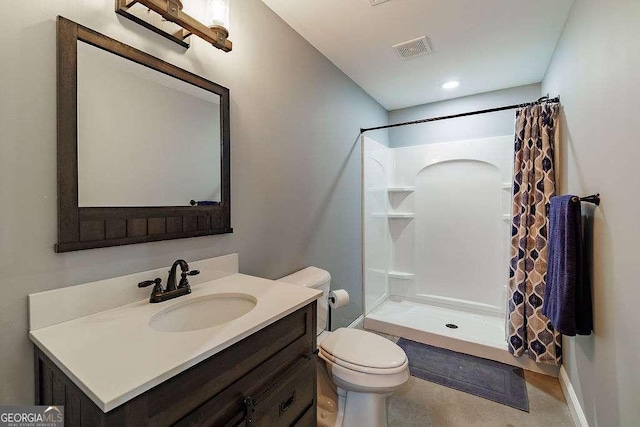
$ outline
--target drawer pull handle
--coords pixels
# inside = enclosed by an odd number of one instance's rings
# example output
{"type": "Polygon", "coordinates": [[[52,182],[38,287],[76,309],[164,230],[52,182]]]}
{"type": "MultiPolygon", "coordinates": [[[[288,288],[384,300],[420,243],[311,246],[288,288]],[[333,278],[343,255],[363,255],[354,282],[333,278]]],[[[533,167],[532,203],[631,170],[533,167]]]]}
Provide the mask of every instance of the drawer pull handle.
{"type": "Polygon", "coordinates": [[[251,397],[248,397],[244,399],[243,404],[245,411],[245,419],[246,425],[251,425],[253,422],[252,415],[255,411],[254,407],[256,403],[251,397]]]}
{"type": "Polygon", "coordinates": [[[281,416],[284,412],[285,412],[294,404],[296,399],[296,395],[295,391],[294,391],[289,398],[284,401],[280,403],[279,410],[281,416]]]}

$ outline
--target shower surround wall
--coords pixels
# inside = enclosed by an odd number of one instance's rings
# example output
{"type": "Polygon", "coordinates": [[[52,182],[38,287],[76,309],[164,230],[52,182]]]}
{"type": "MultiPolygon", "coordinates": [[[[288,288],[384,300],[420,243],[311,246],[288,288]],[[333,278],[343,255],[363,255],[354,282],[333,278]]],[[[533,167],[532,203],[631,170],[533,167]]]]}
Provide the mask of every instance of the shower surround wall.
{"type": "Polygon", "coordinates": [[[371,309],[381,304],[389,295],[388,277],[390,250],[389,224],[387,220],[388,200],[387,185],[390,166],[390,149],[384,145],[363,135],[362,139],[363,167],[363,231],[364,282],[366,285],[364,293],[364,313],[368,315],[371,309]]]}
{"type": "Polygon", "coordinates": [[[512,177],[512,136],[390,149],[367,138],[364,142],[365,200],[365,241],[366,313],[370,312],[388,296],[395,297],[478,313],[491,314],[504,318],[508,264],[509,201],[512,177]]]}
{"type": "Polygon", "coordinates": [[[402,190],[389,193],[390,208],[394,212],[412,213],[414,217],[390,221],[390,232],[393,248],[390,264],[391,270],[407,273],[406,277],[391,277],[389,284],[389,294],[441,305],[452,306],[466,311],[504,315],[508,265],[509,202],[512,176],[512,136],[506,136],[479,140],[473,140],[391,149],[394,165],[390,178],[391,186],[402,190]]]}

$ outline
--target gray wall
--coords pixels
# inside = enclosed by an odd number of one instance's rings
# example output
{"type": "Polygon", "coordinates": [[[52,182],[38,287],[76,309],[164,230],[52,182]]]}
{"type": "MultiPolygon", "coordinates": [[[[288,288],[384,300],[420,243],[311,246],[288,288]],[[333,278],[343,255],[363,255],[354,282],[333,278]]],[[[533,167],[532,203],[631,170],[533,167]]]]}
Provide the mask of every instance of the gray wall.
{"type": "MultiPolygon", "coordinates": [[[[638,304],[640,300],[640,287],[638,283],[638,244],[640,237],[637,215],[640,210],[638,167],[640,148],[637,125],[640,95],[638,80],[640,53],[636,45],[640,39],[640,3],[636,0],[581,0],[575,2],[543,82],[542,89],[561,96],[563,107],[560,182],[561,192],[583,195],[601,192],[603,205],[593,210],[593,264],[594,335],[564,339],[563,357],[566,370],[591,426],[637,426],[640,421],[640,334],[638,330],[638,304]]],[[[592,211],[584,205],[583,210],[592,211]]]]}
{"type": "MultiPolygon", "coordinates": [[[[388,112],[363,91],[258,0],[231,1],[231,33],[235,51],[227,55],[198,39],[186,53],[178,46],[114,14],[112,0],[35,0],[12,3],[12,13],[3,13],[0,22],[2,77],[0,84],[0,200],[0,388],[0,405],[32,402],[33,368],[31,346],[27,336],[27,294],[169,265],[178,257],[194,260],[238,251],[242,272],[275,279],[309,264],[328,269],[334,277],[334,286],[350,289],[355,303],[335,314],[337,323],[346,324],[361,313],[361,240],[359,127],[386,124],[388,112]],[[53,245],[56,240],[56,140],[55,17],[59,14],[231,88],[232,180],[232,224],[235,234],[84,251],[54,255],[53,245]]],[[[375,137],[386,142],[384,133],[375,137]]]]}
{"type": "MultiPolygon", "coordinates": [[[[514,130],[515,110],[504,111],[441,121],[393,128],[389,129],[389,146],[398,147],[470,139],[483,138],[513,134],[514,130]]],[[[533,101],[538,99],[541,92],[539,83],[490,92],[390,111],[389,116],[390,123],[397,123],[491,108],[533,101]]]]}

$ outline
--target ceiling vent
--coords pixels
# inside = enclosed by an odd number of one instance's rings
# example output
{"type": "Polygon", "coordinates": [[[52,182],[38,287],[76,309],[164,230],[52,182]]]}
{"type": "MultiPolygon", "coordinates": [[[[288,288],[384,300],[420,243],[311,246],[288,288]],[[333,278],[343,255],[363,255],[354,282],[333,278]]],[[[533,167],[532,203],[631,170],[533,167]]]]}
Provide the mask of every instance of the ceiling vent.
{"type": "Polygon", "coordinates": [[[426,36],[425,36],[392,46],[398,53],[402,59],[409,59],[420,56],[432,53],[433,51],[428,39],[426,36]]]}
{"type": "Polygon", "coordinates": [[[373,7],[385,2],[390,1],[388,0],[367,0],[370,5],[371,6],[373,7]]]}

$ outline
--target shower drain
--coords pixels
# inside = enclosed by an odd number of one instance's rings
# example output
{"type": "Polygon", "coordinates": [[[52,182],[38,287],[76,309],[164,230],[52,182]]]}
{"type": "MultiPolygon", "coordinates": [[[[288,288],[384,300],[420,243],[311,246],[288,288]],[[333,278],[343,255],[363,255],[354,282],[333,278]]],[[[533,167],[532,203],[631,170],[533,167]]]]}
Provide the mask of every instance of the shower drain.
{"type": "Polygon", "coordinates": [[[457,329],[458,327],[457,325],[450,323],[449,323],[445,325],[448,328],[453,329],[457,329]]]}

